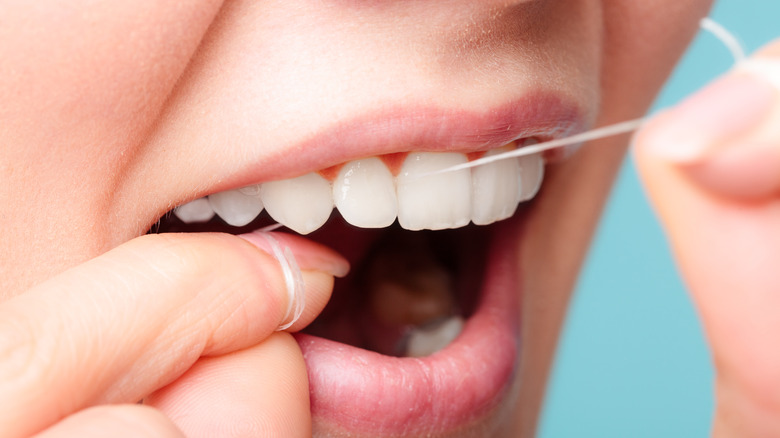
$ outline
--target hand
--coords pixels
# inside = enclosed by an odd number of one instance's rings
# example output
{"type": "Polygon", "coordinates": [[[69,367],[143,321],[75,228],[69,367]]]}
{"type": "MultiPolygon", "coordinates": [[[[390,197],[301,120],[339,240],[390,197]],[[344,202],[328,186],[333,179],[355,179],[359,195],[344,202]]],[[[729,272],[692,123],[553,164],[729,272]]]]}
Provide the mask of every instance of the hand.
{"type": "MultiPolygon", "coordinates": [[[[21,437],[39,433],[41,437],[80,436],[148,437],[155,436],[227,436],[238,431],[271,436],[297,437],[311,435],[307,375],[299,347],[288,333],[274,331],[284,320],[288,301],[287,290],[277,261],[248,240],[221,234],[167,234],[140,237],[57,276],[0,305],[0,425],[0,437],[21,437]],[[146,397],[157,409],[136,403],[146,397]]],[[[276,236],[282,244],[291,248],[303,270],[306,287],[306,308],[301,318],[290,330],[297,330],[309,323],[324,306],[332,290],[333,274],[345,275],[348,263],[330,250],[299,238],[276,236]]]]}
{"type": "Polygon", "coordinates": [[[692,295],[710,344],[717,375],[715,384],[717,401],[713,432],[717,437],[759,437],[780,436],[780,44],[779,40],[764,50],[743,67],[739,67],[698,95],[656,118],[637,136],[635,152],[637,162],[648,192],[666,229],[684,279],[692,295]]]}

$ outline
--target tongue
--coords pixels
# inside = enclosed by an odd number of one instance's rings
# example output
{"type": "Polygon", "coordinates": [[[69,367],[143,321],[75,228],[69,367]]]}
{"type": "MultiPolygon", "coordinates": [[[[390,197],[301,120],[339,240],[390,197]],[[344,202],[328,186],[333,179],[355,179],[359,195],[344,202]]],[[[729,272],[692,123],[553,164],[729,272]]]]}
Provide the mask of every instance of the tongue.
{"type": "Polygon", "coordinates": [[[413,331],[456,315],[457,301],[453,291],[453,275],[437,255],[428,233],[407,233],[401,232],[389,235],[378,243],[374,253],[369,257],[360,273],[360,288],[365,301],[364,310],[360,315],[359,325],[365,334],[368,348],[387,355],[406,355],[406,342],[413,331]]]}
{"type": "Polygon", "coordinates": [[[461,293],[456,292],[456,252],[442,244],[441,233],[415,232],[391,229],[373,243],[354,264],[354,274],[338,287],[329,308],[306,332],[391,356],[428,355],[444,347],[459,334],[462,323],[461,293]]]}

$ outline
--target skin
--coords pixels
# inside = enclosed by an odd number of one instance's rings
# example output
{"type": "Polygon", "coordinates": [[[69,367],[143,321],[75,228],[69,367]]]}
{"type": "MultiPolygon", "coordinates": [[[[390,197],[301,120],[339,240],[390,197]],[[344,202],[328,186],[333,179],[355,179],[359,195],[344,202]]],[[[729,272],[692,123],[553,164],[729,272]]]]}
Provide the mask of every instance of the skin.
{"type": "MultiPolygon", "coordinates": [[[[240,1],[227,4],[206,0],[178,4],[84,0],[65,7],[57,3],[1,1],[0,64],[0,203],[13,208],[0,214],[3,288],[0,292],[0,405],[13,407],[0,413],[2,436],[24,436],[46,430],[45,435],[179,436],[182,430],[215,432],[207,418],[235,415],[235,422],[270,436],[308,436],[311,432],[306,372],[298,346],[288,334],[272,331],[283,321],[287,298],[277,263],[261,249],[230,235],[141,236],[160,216],[174,206],[203,195],[333,165],[326,150],[299,151],[297,145],[339,120],[350,120],[389,104],[410,107],[433,105],[454,110],[494,107],[545,85],[578,104],[586,121],[604,125],[642,115],[707,12],[709,1],[470,1],[380,2],[240,1]],[[245,408],[220,412],[207,402],[214,399],[245,408]],[[230,382],[230,375],[244,376],[245,387],[230,382]],[[145,396],[154,407],[132,404],[145,396]],[[204,375],[223,385],[202,385],[204,375]]],[[[722,199],[698,172],[647,152],[641,136],[638,160],[672,238],[712,342],[718,371],[718,407],[715,432],[723,436],[759,436],[775,427],[780,404],[768,391],[780,384],[766,336],[747,330],[742,338],[718,336],[741,328],[740,322],[762,314],[772,334],[780,329],[765,312],[774,308],[765,277],[757,275],[750,307],[735,306],[718,293],[707,246],[684,232],[689,217],[723,217],[771,234],[772,189],[765,192],[761,204],[722,199]],[[751,360],[741,359],[739,345],[751,347],[751,360]],[[746,371],[758,363],[766,365],[757,376],[746,371]]],[[[500,436],[532,436],[552,355],[569,294],[623,149],[611,146],[587,148],[549,171],[542,194],[531,207],[521,250],[523,278],[523,358],[511,397],[483,421],[500,436]]],[[[333,274],[343,274],[346,262],[326,249],[301,241],[294,249],[313,257],[304,267],[308,287],[307,314],[292,329],[300,329],[317,315],[330,294],[333,274]]],[[[755,251],[770,241],[741,242],[755,251]]],[[[713,229],[707,239],[726,239],[713,229]]],[[[603,144],[627,143],[622,137],[603,144]]],[[[737,270],[732,281],[745,277],[737,270]]]]}
{"type": "MultiPolygon", "coordinates": [[[[773,436],[780,433],[780,402],[778,396],[780,360],[774,347],[780,327],[775,309],[778,304],[777,270],[770,267],[778,257],[777,210],[778,178],[778,144],[780,121],[777,100],[780,90],[768,80],[758,75],[733,71],[701,93],[709,103],[726,108],[727,95],[712,92],[723,85],[725,80],[749,81],[762,92],[765,110],[751,115],[744,126],[731,133],[702,141],[698,152],[683,159],[669,154],[664,140],[669,132],[691,132],[684,124],[697,107],[684,104],[662,116],[640,133],[635,155],[649,193],[667,230],[679,265],[701,317],[711,347],[716,373],[715,389],[717,397],[713,436],[773,436]]],[[[780,42],[776,41],[757,53],[754,57],[777,61],[780,57],[780,42]]],[[[701,118],[701,122],[713,127],[722,117],[712,116],[701,118]]],[[[729,119],[738,120],[736,113],[723,112],[729,119]]]]}

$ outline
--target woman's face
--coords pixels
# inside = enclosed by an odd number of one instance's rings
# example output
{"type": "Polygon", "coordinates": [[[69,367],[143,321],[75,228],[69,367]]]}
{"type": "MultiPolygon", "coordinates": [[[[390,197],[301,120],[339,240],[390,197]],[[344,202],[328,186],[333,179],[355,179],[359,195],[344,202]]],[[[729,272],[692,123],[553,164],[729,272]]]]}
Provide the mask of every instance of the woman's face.
{"type": "MultiPolygon", "coordinates": [[[[0,137],[2,260],[5,298],[148,231],[171,208],[217,192],[319,172],[333,185],[353,191],[340,208],[353,224],[382,225],[371,214],[390,208],[407,228],[460,224],[477,210],[477,176],[452,176],[438,187],[428,178],[412,178],[407,195],[398,194],[397,211],[378,195],[359,195],[377,174],[414,172],[411,152],[434,152],[416,161],[436,167],[520,140],[542,140],[641,115],[708,11],[710,0],[671,1],[581,0],[259,1],[121,2],[83,0],[69,3],[0,1],[0,137]],[[378,156],[359,181],[350,184],[341,164],[378,156]],[[448,209],[445,220],[430,217],[448,209]]],[[[489,226],[452,231],[362,230],[339,222],[338,215],[310,237],[335,247],[351,259],[353,272],[335,288],[333,303],[310,332],[366,349],[347,347],[309,335],[297,337],[308,362],[315,432],[323,436],[532,436],[566,301],[622,151],[623,137],[548,164],[541,192],[508,219],[489,226]],[[436,354],[418,359],[400,358],[427,323],[456,315],[466,318],[460,336],[436,354]]],[[[263,199],[276,220],[308,232],[318,199],[289,214],[293,189],[267,184],[263,199]]],[[[517,167],[524,176],[523,194],[532,193],[537,159],[482,173],[517,181],[517,167]]],[[[482,209],[488,223],[512,211],[520,193],[482,209]]],[[[225,226],[218,218],[198,229],[246,230],[225,226]]],[[[168,216],[164,229],[195,230],[168,216]]],[[[517,183],[486,184],[491,194],[517,183]]]]}

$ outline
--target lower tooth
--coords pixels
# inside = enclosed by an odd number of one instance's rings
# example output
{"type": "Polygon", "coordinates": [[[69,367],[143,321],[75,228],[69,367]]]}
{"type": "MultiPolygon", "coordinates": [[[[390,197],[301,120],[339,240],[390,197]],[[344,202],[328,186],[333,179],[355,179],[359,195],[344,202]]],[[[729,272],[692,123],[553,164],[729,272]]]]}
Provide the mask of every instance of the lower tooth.
{"type": "Polygon", "coordinates": [[[330,183],[316,173],[311,173],[299,177],[285,180],[268,182],[261,185],[260,194],[266,210],[273,219],[285,226],[301,234],[307,234],[321,227],[328,219],[334,206],[330,183]]]}
{"type": "Polygon", "coordinates": [[[247,225],[259,215],[263,209],[263,204],[259,196],[256,192],[256,186],[251,186],[248,188],[230,190],[209,195],[208,199],[214,211],[228,224],[237,227],[247,225]],[[255,195],[251,190],[255,190],[255,195]]]}
{"type": "Polygon", "coordinates": [[[428,356],[441,350],[447,346],[460,335],[464,326],[464,321],[462,317],[458,316],[453,316],[425,326],[412,329],[408,334],[405,356],[410,357],[423,357],[428,356]]]}
{"type": "Polygon", "coordinates": [[[175,208],[173,214],[183,222],[187,224],[207,222],[213,218],[215,214],[207,198],[200,198],[175,208]]]}

